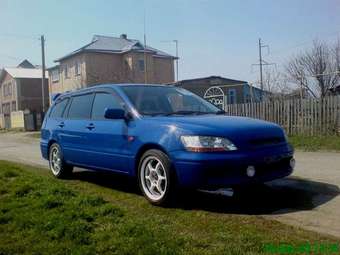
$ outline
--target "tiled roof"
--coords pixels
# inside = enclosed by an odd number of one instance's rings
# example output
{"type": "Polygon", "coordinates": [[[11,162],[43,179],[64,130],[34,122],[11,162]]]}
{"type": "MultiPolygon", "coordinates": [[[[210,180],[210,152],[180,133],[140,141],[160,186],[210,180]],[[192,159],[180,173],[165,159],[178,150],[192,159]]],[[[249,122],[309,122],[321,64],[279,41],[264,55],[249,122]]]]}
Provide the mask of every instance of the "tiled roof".
{"type": "Polygon", "coordinates": [[[149,46],[144,47],[144,45],[139,41],[134,39],[130,39],[125,37],[114,37],[98,35],[95,35],[92,40],[92,42],[54,61],[58,62],[64,59],[72,56],[81,52],[92,52],[115,53],[123,53],[131,51],[139,51],[144,52],[144,50],[148,52],[153,53],[155,57],[175,58],[175,57],[167,53],[151,47],[149,46]]]}

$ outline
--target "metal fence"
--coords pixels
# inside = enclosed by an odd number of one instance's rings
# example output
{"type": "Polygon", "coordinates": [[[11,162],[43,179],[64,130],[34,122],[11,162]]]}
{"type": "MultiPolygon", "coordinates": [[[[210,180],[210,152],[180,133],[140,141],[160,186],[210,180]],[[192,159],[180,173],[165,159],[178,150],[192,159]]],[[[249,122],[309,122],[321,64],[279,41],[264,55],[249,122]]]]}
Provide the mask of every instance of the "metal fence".
{"type": "Polygon", "coordinates": [[[330,96],[323,99],[306,99],[280,100],[266,101],[259,103],[233,104],[225,105],[225,110],[229,115],[246,116],[265,120],[277,123],[284,127],[286,131],[289,135],[307,135],[311,136],[318,135],[331,135],[340,134],[340,96],[330,96]]]}

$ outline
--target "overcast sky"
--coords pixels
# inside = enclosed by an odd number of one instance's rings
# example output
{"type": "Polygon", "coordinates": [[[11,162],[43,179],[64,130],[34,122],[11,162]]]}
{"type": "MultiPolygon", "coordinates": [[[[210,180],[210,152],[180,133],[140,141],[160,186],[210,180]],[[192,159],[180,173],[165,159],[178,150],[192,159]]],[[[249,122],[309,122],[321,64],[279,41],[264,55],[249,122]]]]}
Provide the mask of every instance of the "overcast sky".
{"type": "Polygon", "coordinates": [[[22,60],[27,58],[35,64],[41,64],[39,35],[44,34],[46,38],[46,57],[48,66],[54,65],[53,60],[66,54],[90,42],[94,34],[117,36],[125,32],[129,38],[143,40],[143,31],[144,9],[146,14],[146,29],[148,45],[176,54],[174,44],[161,41],[177,39],[179,43],[180,69],[180,79],[218,75],[252,82],[258,79],[258,69],[250,64],[258,62],[258,38],[261,37],[264,43],[270,45],[270,55],[264,49],[264,59],[269,62],[276,62],[279,69],[291,55],[311,46],[313,39],[318,38],[331,42],[340,37],[340,0],[289,0],[247,1],[237,0],[233,1],[221,0],[121,0],[117,1],[99,0],[54,0],[0,0],[0,66],[14,66],[22,60]]]}

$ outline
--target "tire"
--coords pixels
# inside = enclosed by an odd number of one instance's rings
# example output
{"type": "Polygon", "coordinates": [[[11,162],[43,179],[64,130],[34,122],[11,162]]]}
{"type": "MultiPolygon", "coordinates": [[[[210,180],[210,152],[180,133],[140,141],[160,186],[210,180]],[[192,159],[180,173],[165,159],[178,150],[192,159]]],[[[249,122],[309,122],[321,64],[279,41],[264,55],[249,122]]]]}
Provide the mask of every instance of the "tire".
{"type": "Polygon", "coordinates": [[[170,160],[166,154],[159,150],[152,149],[145,152],[141,158],[138,168],[138,180],[139,186],[144,196],[151,204],[161,206],[170,205],[173,201],[176,193],[177,187],[177,182],[175,173],[172,168],[172,165],[170,160]]]}
{"type": "Polygon", "coordinates": [[[61,148],[57,143],[54,143],[50,146],[49,151],[49,167],[53,175],[57,178],[61,179],[69,177],[72,173],[73,167],[67,164],[64,160],[61,148]]]}

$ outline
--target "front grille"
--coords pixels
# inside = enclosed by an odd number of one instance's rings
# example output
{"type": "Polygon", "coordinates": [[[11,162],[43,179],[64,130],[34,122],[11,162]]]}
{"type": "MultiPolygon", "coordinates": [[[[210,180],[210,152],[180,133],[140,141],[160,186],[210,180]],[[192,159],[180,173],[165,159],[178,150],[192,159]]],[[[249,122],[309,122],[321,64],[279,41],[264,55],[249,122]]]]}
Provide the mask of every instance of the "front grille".
{"type": "Polygon", "coordinates": [[[264,163],[257,165],[257,167],[256,168],[261,171],[268,171],[280,169],[285,168],[290,166],[290,161],[292,157],[286,157],[276,160],[270,160],[264,163]]]}
{"type": "Polygon", "coordinates": [[[249,140],[249,144],[253,145],[251,146],[256,146],[256,147],[260,146],[273,145],[277,144],[282,143],[285,141],[284,137],[268,137],[264,138],[258,138],[249,140]]]}

